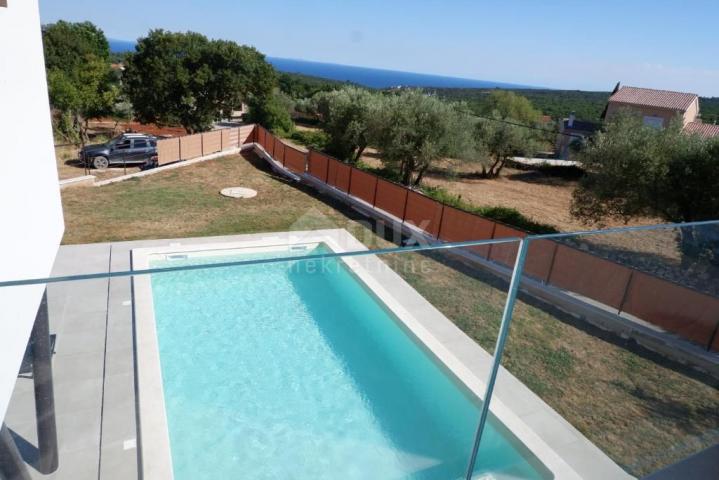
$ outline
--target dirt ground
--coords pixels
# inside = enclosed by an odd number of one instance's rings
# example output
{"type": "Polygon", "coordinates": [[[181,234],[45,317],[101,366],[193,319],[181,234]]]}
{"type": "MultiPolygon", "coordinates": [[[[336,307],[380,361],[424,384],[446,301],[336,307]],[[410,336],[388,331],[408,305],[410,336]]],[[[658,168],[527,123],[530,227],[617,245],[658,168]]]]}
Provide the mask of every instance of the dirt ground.
{"type": "Polygon", "coordinates": [[[121,166],[113,166],[104,170],[89,169],[89,171],[85,169],[78,159],[78,155],[79,146],[71,145],[69,146],[55,146],[55,152],[59,179],[63,180],[81,176],[88,174],[96,176],[97,180],[102,180],[111,178],[140,171],[139,167],[135,166],[129,166],[125,169],[121,166]]]}

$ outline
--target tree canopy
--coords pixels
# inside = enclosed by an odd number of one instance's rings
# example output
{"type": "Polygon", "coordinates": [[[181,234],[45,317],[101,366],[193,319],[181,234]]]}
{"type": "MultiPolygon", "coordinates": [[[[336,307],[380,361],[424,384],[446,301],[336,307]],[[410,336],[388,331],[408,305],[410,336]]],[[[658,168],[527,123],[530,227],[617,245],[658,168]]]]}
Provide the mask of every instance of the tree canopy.
{"type": "Polygon", "coordinates": [[[482,166],[480,174],[488,178],[493,178],[498,176],[508,160],[517,154],[528,155],[537,150],[545,133],[520,125],[536,126],[540,113],[527,98],[509,91],[496,90],[490,93],[485,112],[486,117],[478,120],[475,130],[475,134],[477,145],[477,151],[481,152],[478,157],[482,166]]]}
{"type": "Polygon", "coordinates": [[[259,105],[271,100],[276,80],[275,70],[265,60],[264,56],[252,47],[242,46],[230,41],[210,40],[197,32],[175,33],[162,30],[154,30],[138,41],[136,52],[128,57],[124,79],[125,87],[140,122],[167,125],[180,124],[190,133],[209,129],[214,121],[240,107],[243,100],[259,105]]]}
{"type": "MultiPolygon", "coordinates": [[[[665,129],[657,129],[643,125],[641,117],[626,113],[611,120],[581,154],[581,160],[587,172],[574,194],[572,213],[583,219],[600,223],[605,217],[618,217],[626,220],[638,216],[657,216],[669,222],[686,222],[718,219],[719,212],[719,139],[706,139],[682,132],[682,122],[678,120],[665,129]]],[[[706,250],[701,244],[710,237],[714,240],[713,261],[719,262],[719,228],[681,229],[682,246],[685,253],[706,250]]]]}
{"type": "Polygon", "coordinates": [[[87,119],[112,114],[119,92],[117,78],[113,75],[109,62],[109,46],[103,32],[89,22],[75,23],[60,21],[54,24],[43,26],[43,37],[50,101],[55,113],[56,130],[67,139],[73,141],[78,140],[87,141],[87,119]]]}
{"type": "Polygon", "coordinates": [[[329,140],[326,150],[331,154],[339,158],[353,163],[358,160],[371,140],[373,126],[382,101],[382,96],[361,88],[349,86],[338,90],[319,93],[313,97],[323,130],[328,134],[329,140]]]}
{"type": "Polygon", "coordinates": [[[468,138],[466,134],[468,129],[461,126],[467,119],[460,106],[456,104],[443,101],[436,97],[427,95],[418,90],[404,90],[400,93],[386,96],[375,118],[374,141],[386,166],[397,172],[402,182],[407,185],[419,185],[426,171],[437,161],[450,156],[457,155],[467,144],[468,138]]]}

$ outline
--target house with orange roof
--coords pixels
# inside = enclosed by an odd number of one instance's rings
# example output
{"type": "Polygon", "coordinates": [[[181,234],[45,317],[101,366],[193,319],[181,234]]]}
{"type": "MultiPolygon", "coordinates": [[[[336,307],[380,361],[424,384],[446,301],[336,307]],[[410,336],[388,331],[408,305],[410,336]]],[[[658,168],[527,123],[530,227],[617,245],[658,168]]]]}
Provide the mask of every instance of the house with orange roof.
{"type": "Polygon", "coordinates": [[[617,85],[609,100],[602,118],[607,121],[619,112],[628,109],[639,113],[642,117],[644,124],[658,128],[666,128],[671,121],[677,118],[681,119],[684,129],[688,133],[694,133],[706,138],[719,136],[719,125],[705,124],[701,122],[699,99],[698,95],[691,93],[679,92],[617,85]]]}

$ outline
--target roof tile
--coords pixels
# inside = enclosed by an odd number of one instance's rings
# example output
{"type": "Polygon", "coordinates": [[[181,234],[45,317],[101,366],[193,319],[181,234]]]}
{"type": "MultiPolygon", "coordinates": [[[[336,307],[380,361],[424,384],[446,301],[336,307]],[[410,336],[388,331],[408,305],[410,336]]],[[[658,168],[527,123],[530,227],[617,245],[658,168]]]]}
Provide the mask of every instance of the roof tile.
{"type": "Polygon", "coordinates": [[[675,110],[686,111],[694,100],[699,97],[695,94],[643,88],[623,86],[614,94],[610,97],[609,101],[627,104],[660,108],[675,110]]]}

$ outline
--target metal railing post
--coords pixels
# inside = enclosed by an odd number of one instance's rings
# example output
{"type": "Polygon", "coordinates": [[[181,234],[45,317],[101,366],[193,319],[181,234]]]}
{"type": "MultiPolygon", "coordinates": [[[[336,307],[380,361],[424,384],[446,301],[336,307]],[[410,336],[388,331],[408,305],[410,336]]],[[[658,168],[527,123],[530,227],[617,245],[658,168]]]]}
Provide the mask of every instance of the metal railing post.
{"type": "Polygon", "coordinates": [[[489,407],[509,329],[512,317],[513,310],[521,279],[524,264],[530,239],[525,238],[521,239],[513,272],[509,286],[508,295],[503,314],[494,353],[492,365],[483,400],[481,413],[469,462],[466,474],[466,480],[472,480],[472,477],[483,432],[485,427],[489,412],[489,407]]]}

